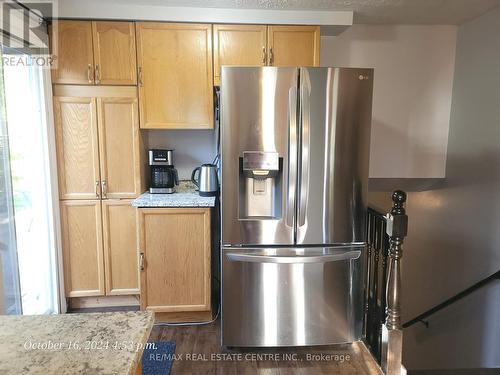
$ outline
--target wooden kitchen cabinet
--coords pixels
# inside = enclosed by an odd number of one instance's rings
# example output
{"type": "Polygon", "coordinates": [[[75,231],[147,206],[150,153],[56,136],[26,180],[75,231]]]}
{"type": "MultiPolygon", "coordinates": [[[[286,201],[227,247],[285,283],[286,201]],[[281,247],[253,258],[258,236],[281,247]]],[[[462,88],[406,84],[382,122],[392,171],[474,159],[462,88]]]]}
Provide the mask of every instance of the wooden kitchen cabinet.
{"type": "Polygon", "coordinates": [[[131,206],[131,200],[102,200],[102,218],[106,293],[106,295],[122,295],[139,294],[139,279],[137,245],[136,214],[137,209],[131,206]]]}
{"type": "Polygon", "coordinates": [[[268,26],[268,46],[269,50],[268,57],[268,65],[277,66],[319,66],[320,50],[320,26],[268,26]]]}
{"type": "Polygon", "coordinates": [[[101,296],[105,294],[103,252],[101,216],[101,201],[97,200],[80,201],[60,201],[61,219],[62,247],[64,273],[65,291],[67,297],[78,297],[101,296]]]}
{"type": "Polygon", "coordinates": [[[93,39],[93,44],[95,67],[95,83],[105,85],[137,85],[136,53],[135,30],[133,22],[116,22],[92,21],[93,39]]]}
{"type": "MultiPolygon", "coordinates": [[[[92,27],[90,21],[75,21],[66,20],[62,21],[53,21],[57,23],[57,45],[52,47],[52,51],[57,57],[57,69],[52,69],[52,79],[53,83],[66,84],[77,84],[88,85],[94,83],[94,66],[92,40],[92,27]]],[[[56,28],[51,26],[50,31],[56,30],[56,28]]]]}
{"type": "Polygon", "coordinates": [[[214,85],[220,85],[220,69],[221,65],[260,66],[319,66],[320,36],[320,26],[288,26],[244,25],[214,25],[214,85]]]}
{"type": "Polygon", "coordinates": [[[210,208],[147,208],[138,210],[139,250],[142,258],[141,267],[141,309],[153,310],[157,315],[162,313],[166,316],[165,320],[190,319],[189,313],[205,312],[206,318],[210,318],[211,302],[211,276],[210,259],[211,253],[210,230],[210,208]]]}
{"type": "Polygon", "coordinates": [[[140,138],[137,97],[133,93],[126,97],[97,97],[98,128],[99,132],[100,160],[100,167],[102,187],[102,198],[107,199],[134,198],[141,194],[144,186],[141,182],[141,157],[142,143],[140,138]]]}
{"type": "Polygon", "coordinates": [[[110,295],[128,295],[139,294],[139,283],[137,249],[136,209],[131,206],[131,200],[95,200],[79,201],[60,201],[64,277],[66,297],[86,297],[110,295]]]}
{"type": "Polygon", "coordinates": [[[54,110],[60,199],[112,199],[135,198],[145,190],[145,153],[139,129],[137,94],[135,87],[117,87],[107,86],[97,87],[54,85],[54,110]]]}
{"type": "Polygon", "coordinates": [[[213,25],[214,54],[214,85],[220,85],[220,66],[225,65],[258,66],[265,66],[267,62],[267,25],[229,25],[213,25]]]}
{"type": "Polygon", "coordinates": [[[83,86],[54,85],[54,111],[62,229],[66,297],[94,297],[99,296],[138,295],[139,289],[137,247],[136,209],[131,206],[130,198],[135,198],[143,192],[145,185],[145,153],[139,131],[137,92],[135,87],[101,86],[97,87],[83,86]]]}
{"type": "Polygon", "coordinates": [[[184,24],[144,22],[138,22],[136,26],[137,53],[139,76],[140,128],[153,129],[208,129],[213,128],[213,113],[212,24],[184,24]]]}
{"type": "Polygon", "coordinates": [[[60,199],[95,199],[100,197],[100,179],[96,111],[96,102],[95,98],[76,95],[70,96],[56,96],[54,98],[54,117],[56,141],[59,188],[60,199]]]}
{"type": "Polygon", "coordinates": [[[57,49],[52,48],[57,57],[57,68],[52,71],[52,79],[55,84],[101,85],[136,85],[137,81],[135,34],[133,22],[82,21],[58,20],[50,28],[51,33],[57,30],[57,49]]]}

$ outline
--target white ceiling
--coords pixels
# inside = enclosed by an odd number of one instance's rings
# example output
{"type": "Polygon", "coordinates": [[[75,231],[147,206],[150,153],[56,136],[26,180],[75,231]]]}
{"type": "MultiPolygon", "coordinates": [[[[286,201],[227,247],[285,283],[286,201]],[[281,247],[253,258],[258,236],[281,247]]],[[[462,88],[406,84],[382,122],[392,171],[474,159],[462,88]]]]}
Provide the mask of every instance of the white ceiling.
{"type": "Polygon", "coordinates": [[[161,5],[165,6],[188,7],[232,8],[241,9],[268,9],[291,10],[325,10],[334,11],[347,10],[355,12],[354,23],[385,24],[459,24],[476,17],[495,7],[500,5],[500,0],[139,0],[114,0],[118,3],[161,5]]]}

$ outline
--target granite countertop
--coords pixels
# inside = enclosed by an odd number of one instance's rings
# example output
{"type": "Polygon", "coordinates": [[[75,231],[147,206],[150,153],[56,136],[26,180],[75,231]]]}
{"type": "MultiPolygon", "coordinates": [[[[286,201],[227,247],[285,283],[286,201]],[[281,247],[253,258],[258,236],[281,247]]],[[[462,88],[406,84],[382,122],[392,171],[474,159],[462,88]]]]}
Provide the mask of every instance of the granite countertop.
{"type": "Polygon", "coordinates": [[[154,323],[154,314],[148,311],[140,312],[93,313],[77,314],[22,316],[0,316],[0,374],[5,375],[29,374],[58,375],[90,374],[111,375],[134,374],[154,323]]]}
{"type": "Polygon", "coordinates": [[[190,181],[180,181],[180,185],[176,187],[176,192],[172,194],[151,194],[148,192],[144,193],[130,203],[135,207],[143,207],[147,208],[152,207],[215,207],[215,197],[201,197],[195,189],[195,185],[190,181]]]}

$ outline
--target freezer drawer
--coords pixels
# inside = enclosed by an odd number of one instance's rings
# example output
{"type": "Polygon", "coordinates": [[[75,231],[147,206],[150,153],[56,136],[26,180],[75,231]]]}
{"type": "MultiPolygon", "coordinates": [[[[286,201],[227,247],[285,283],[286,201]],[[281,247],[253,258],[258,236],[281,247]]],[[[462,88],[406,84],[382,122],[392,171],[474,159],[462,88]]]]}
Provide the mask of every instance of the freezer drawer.
{"type": "Polygon", "coordinates": [[[362,334],[362,324],[364,247],[320,248],[276,248],[244,249],[224,248],[222,259],[222,346],[261,347],[322,345],[351,342],[360,339],[362,334]]]}

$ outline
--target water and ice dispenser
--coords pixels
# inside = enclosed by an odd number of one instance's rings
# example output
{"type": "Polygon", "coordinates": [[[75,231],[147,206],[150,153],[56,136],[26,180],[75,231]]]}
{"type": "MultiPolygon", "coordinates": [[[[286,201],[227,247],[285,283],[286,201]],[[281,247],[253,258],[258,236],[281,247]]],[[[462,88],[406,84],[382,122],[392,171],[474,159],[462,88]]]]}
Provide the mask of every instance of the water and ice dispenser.
{"type": "Polygon", "coordinates": [[[283,160],[277,152],[249,151],[245,151],[239,159],[239,220],[264,219],[280,219],[282,210],[281,203],[283,160]]]}

